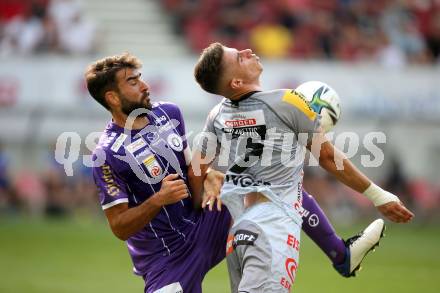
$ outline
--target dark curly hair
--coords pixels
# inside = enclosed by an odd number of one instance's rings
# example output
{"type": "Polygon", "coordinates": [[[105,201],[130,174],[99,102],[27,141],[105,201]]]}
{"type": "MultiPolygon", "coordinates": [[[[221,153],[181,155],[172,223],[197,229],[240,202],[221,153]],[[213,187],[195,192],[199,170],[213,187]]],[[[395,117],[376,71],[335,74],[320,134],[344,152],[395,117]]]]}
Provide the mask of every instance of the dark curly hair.
{"type": "Polygon", "coordinates": [[[138,58],[128,53],[124,53],[120,55],[110,56],[97,61],[89,65],[85,73],[85,77],[89,93],[94,99],[108,110],[111,110],[105,99],[105,93],[110,90],[119,91],[116,82],[116,74],[119,70],[127,68],[134,69],[138,69],[142,67],[142,64],[138,58]]]}

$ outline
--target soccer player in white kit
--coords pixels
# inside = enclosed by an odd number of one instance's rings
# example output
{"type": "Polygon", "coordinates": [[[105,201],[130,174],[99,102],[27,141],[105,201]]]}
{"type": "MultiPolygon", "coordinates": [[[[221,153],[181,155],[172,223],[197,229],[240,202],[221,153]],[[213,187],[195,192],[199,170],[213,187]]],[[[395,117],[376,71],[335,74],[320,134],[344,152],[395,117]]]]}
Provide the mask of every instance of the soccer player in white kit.
{"type": "Polygon", "coordinates": [[[232,292],[289,292],[294,280],[299,261],[299,256],[302,204],[302,175],[305,147],[318,159],[321,166],[343,183],[370,198],[381,213],[393,222],[408,222],[414,215],[402,205],[397,196],[383,190],[372,182],[326,140],[320,131],[319,118],[297,92],[290,89],[281,89],[269,91],[262,91],[259,79],[263,69],[258,57],[249,49],[240,51],[226,47],[219,43],[214,43],[204,50],[195,68],[195,79],[205,91],[227,97],[209,113],[204,131],[205,135],[194,155],[190,172],[204,174],[215,155],[228,166],[220,198],[228,208],[234,220],[227,248],[227,258],[232,292]],[[339,170],[336,162],[342,162],[343,169],[339,170]]]}

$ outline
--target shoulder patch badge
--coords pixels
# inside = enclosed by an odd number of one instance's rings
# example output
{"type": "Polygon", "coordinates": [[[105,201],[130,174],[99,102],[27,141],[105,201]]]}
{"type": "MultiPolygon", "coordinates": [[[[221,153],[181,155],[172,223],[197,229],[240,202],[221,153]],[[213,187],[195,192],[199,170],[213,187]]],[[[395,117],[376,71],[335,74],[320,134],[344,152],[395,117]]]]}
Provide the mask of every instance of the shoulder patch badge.
{"type": "Polygon", "coordinates": [[[287,90],[284,94],[282,98],[282,102],[283,101],[290,104],[294,106],[304,114],[311,120],[315,120],[317,114],[312,109],[304,98],[301,94],[293,90],[287,90]]]}

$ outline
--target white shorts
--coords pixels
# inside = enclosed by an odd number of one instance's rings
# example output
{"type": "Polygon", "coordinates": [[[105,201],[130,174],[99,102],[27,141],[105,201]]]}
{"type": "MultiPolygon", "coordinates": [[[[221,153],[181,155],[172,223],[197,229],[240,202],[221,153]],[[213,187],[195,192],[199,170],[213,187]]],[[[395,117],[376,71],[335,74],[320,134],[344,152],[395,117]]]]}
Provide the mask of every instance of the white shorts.
{"type": "Polygon", "coordinates": [[[271,202],[257,203],[245,211],[236,221],[231,229],[227,244],[227,261],[232,293],[242,293],[249,292],[256,293],[265,292],[284,293],[289,292],[294,282],[299,261],[300,227],[292,218],[288,216],[275,204],[271,202]]]}

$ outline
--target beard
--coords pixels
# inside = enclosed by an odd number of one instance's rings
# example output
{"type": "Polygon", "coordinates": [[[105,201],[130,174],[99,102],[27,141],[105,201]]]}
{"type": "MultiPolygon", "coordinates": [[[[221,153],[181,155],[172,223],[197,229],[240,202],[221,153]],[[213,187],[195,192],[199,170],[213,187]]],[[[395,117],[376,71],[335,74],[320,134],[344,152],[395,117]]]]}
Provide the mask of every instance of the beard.
{"type": "MultiPolygon", "coordinates": [[[[140,101],[129,101],[126,97],[121,95],[121,110],[124,114],[128,116],[130,115],[132,111],[139,109],[146,109],[150,110],[152,109],[152,105],[150,100],[148,99],[149,93],[144,93],[140,101]]],[[[141,116],[145,116],[146,114],[145,113],[140,115],[141,116]]]]}

